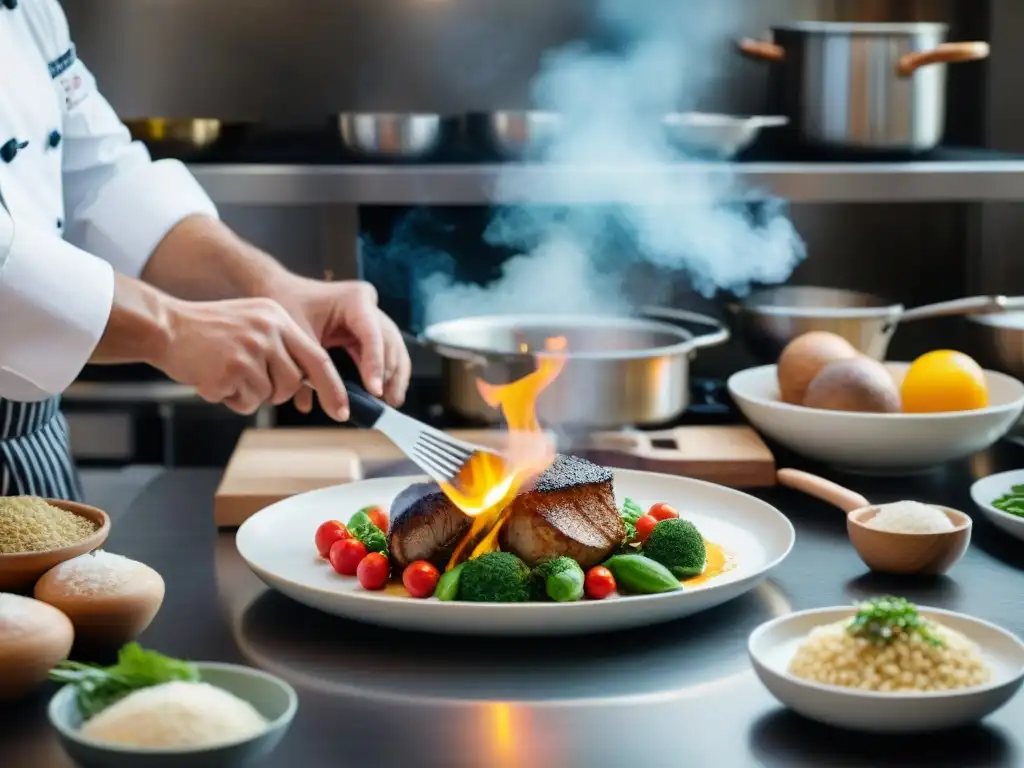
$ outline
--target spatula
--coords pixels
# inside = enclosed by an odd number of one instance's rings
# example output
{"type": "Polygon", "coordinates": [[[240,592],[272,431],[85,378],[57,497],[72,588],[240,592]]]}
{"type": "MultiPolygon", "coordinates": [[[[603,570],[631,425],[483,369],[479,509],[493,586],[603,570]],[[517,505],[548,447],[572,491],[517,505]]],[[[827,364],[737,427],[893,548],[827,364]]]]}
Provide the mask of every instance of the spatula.
{"type": "Polygon", "coordinates": [[[345,381],[350,404],[350,421],[358,426],[378,430],[386,436],[429,476],[437,482],[455,485],[461,471],[474,454],[489,454],[503,460],[501,455],[489,449],[462,441],[400,412],[370,395],[361,387],[349,381],[345,381]]]}

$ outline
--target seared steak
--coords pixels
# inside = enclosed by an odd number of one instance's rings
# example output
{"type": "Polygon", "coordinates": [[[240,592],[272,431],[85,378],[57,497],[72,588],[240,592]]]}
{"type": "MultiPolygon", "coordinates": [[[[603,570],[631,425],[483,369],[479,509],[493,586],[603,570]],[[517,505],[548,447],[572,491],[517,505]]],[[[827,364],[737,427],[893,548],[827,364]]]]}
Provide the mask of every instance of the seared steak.
{"type": "MultiPolygon", "coordinates": [[[[499,536],[500,548],[515,554],[531,566],[567,554],[585,569],[602,561],[625,539],[625,525],[616,507],[610,471],[578,457],[558,455],[552,465],[538,477],[532,489],[519,494],[512,502],[509,514],[499,536]]],[[[443,569],[457,545],[470,529],[471,520],[446,497],[435,483],[420,483],[411,486],[398,495],[391,506],[388,544],[391,557],[401,568],[416,560],[428,560],[443,569]]]]}
{"type": "Polygon", "coordinates": [[[472,520],[460,510],[445,496],[436,483],[419,483],[411,486],[400,493],[391,504],[388,543],[390,555],[399,566],[403,567],[417,560],[427,560],[442,569],[446,565],[460,539],[468,532],[472,520]]]}
{"type": "Polygon", "coordinates": [[[520,494],[513,500],[508,518],[499,535],[499,541],[503,550],[514,553],[531,566],[561,555],[569,556],[585,568],[595,565],[605,559],[626,537],[625,525],[615,503],[611,471],[575,456],[558,455],[552,465],[538,477],[532,490],[520,494]]]}

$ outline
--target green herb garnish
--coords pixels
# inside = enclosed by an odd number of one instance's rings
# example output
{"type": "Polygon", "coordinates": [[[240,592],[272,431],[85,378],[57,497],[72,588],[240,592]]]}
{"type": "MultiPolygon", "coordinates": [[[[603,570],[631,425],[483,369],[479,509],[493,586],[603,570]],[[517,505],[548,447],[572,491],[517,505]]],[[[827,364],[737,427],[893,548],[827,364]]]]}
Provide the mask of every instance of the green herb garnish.
{"type": "Polygon", "coordinates": [[[635,543],[636,535],[636,521],[646,513],[636,502],[627,497],[623,502],[623,506],[620,514],[624,522],[626,530],[626,536],[624,542],[624,546],[630,548],[630,551],[635,551],[639,544],[635,543]]]}
{"type": "Polygon", "coordinates": [[[352,516],[347,525],[348,531],[365,546],[368,552],[379,552],[387,556],[387,535],[374,524],[366,512],[372,507],[367,507],[358,511],[352,516]]]}
{"type": "Polygon", "coordinates": [[[856,614],[847,627],[847,631],[852,635],[877,643],[888,643],[900,638],[908,638],[914,634],[933,646],[941,646],[945,643],[931,631],[931,623],[918,614],[917,607],[904,598],[884,596],[861,603],[856,614]]]}
{"type": "Polygon", "coordinates": [[[1019,517],[1024,517],[1024,484],[1012,485],[1009,493],[1003,495],[992,501],[992,506],[1000,510],[1019,517]]]}
{"type": "Polygon", "coordinates": [[[197,669],[192,663],[167,657],[157,652],[144,649],[137,643],[129,643],[119,650],[117,663],[108,667],[104,667],[66,660],[50,671],[50,679],[56,682],[75,685],[77,702],[83,718],[87,720],[136,690],[175,681],[199,682],[201,678],[197,669]]]}

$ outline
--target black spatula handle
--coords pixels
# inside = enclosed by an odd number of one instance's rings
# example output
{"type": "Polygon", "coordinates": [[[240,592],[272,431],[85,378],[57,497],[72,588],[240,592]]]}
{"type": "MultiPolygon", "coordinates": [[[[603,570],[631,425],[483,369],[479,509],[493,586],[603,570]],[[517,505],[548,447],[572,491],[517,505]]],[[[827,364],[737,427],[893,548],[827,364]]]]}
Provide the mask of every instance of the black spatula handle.
{"type": "Polygon", "coordinates": [[[350,421],[358,426],[366,428],[373,428],[385,411],[386,406],[368,393],[360,386],[349,380],[344,381],[348,395],[350,406],[350,421]]]}

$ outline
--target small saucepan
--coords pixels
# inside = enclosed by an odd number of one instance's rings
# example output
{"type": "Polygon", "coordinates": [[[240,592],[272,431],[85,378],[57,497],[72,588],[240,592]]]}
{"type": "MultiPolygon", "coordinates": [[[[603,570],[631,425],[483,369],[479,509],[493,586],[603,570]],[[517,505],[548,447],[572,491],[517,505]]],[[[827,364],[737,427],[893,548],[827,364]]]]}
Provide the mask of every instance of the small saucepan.
{"type": "Polygon", "coordinates": [[[883,362],[892,337],[900,323],[949,316],[992,314],[1024,307],[1024,297],[986,296],[970,297],[926,305],[910,309],[871,294],[841,289],[806,286],[779,286],[754,293],[741,302],[729,306],[735,317],[735,328],[753,354],[764,363],[773,363],[788,343],[802,334],[812,331],[826,331],[842,336],[861,352],[883,362]]]}

